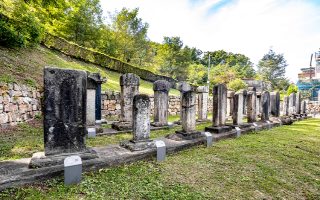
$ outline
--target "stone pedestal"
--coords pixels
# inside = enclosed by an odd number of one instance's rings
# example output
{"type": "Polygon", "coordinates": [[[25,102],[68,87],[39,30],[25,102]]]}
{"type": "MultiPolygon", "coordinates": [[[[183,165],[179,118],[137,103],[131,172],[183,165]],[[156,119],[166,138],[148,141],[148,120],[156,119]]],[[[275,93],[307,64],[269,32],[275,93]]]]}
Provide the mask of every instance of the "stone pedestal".
{"type": "Polygon", "coordinates": [[[123,142],[122,141],[120,145],[133,151],[139,151],[144,150],[148,148],[156,148],[155,141],[153,141],[150,137],[150,120],[151,104],[148,95],[142,94],[138,94],[134,96],[133,101],[133,105],[132,109],[133,113],[132,119],[133,121],[133,139],[129,141],[123,142]]]}
{"type": "Polygon", "coordinates": [[[123,130],[131,130],[132,128],[132,115],[133,99],[135,95],[139,93],[140,77],[135,74],[131,73],[125,73],[127,74],[123,74],[120,78],[121,94],[121,103],[120,101],[121,109],[121,118],[119,122],[116,122],[112,124],[112,128],[118,130],[122,131],[123,130]]]}
{"type": "Polygon", "coordinates": [[[198,96],[198,117],[197,121],[202,122],[208,122],[211,120],[207,119],[207,104],[208,100],[209,88],[206,86],[201,86],[197,88],[198,96]]]}
{"type": "Polygon", "coordinates": [[[257,121],[256,104],[257,100],[256,99],[256,92],[254,91],[249,91],[247,94],[247,121],[248,123],[252,123],[257,121]]]}
{"type": "Polygon", "coordinates": [[[212,122],[212,126],[210,127],[205,127],[205,131],[207,132],[216,133],[222,133],[226,132],[231,131],[231,127],[226,126],[226,121],[225,123],[226,117],[227,95],[227,88],[224,83],[219,83],[214,86],[213,91],[213,107],[212,122]]]}
{"type": "Polygon", "coordinates": [[[268,121],[269,119],[269,115],[270,99],[270,93],[267,91],[263,91],[261,95],[262,110],[261,117],[261,121],[268,121]]]}
{"type": "Polygon", "coordinates": [[[233,91],[228,91],[227,94],[227,117],[228,119],[232,119],[233,111],[233,103],[234,105],[233,99],[235,92],[233,91]]]}
{"type": "Polygon", "coordinates": [[[181,112],[182,126],[182,130],[180,131],[176,131],[176,135],[170,135],[166,136],[167,138],[175,140],[182,140],[180,139],[188,140],[196,138],[201,137],[201,132],[199,131],[195,131],[196,119],[195,121],[196,105],[196,93],[192,91],[187,91],[182,94],[181,105],[182,107],[181,112]]]}
{"type": "Polygon", "coordinates": [[[176,124],[181,125],[182,121],[182,116],[181,112],[182,108],[182,99],[183,93],[184,93],[191,90],[191,86],[186,82],[182,82],[178,85],[178,89],[180,92],[180,119],[179,121],[175,121],[174,124],[176,124]]]}
{"type": "Polygon", "coordinates": [[[168,126],[167,117],[168,119],[168,96],[170,89],[170,83],[167,81],[163,80],[159,80],[155,82],[154,82],[153,86],[154,94],[154,121],[150,124],[153,126],[160,127],[164,126],[168,126]]]}
{"type": "Polygon", "coordinates": [[[289,116],[289,98],[290,97],[287,96],[283,97],[283,116],[289,116]]]}
{"type": "Polygon", "coordinates": [[[295,106],[296,114],[299,114],[297,115],[301,114],[301,94],[302,93],[298,92],[296,94],[296,101],[295,106]]]}

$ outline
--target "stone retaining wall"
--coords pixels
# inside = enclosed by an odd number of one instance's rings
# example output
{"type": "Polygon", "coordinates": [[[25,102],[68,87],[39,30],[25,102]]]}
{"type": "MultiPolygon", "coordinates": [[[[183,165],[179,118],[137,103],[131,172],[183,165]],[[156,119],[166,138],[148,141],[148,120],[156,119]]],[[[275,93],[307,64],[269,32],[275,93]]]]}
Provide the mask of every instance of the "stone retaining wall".
{"type": "MultiPolygon", "coordinates": [[[[121,96],[119,91],[102,91],[101,99],[102,106],[101,104],[102,112],[102,117],[120,118],[121,108],[120,104],[121,96]]],[[[169,104],[168,115],[174,116],[176,115],[180,115],[180,96],[174,95],[169,95],[169,104]]],[[[212,102],[212,98],[208,98],[208,113],[212,113],[212,108],[213,104],[212,102]]],[[[154,108],[154,97],[153,95],[149,95],[151,102],[151,113],[153,116],[154,108]]],[[[196,107],[196,111],[198,111],[198,107],[196,107]]],[[[197,102],[198,104],[198,99],[197,102]]]]}
{"type": "Polygon", "coordinates": [[[40,92],[40,90],[35,88],[29,87],[25,85],[11,84],[0,82],[0,128],[7,128],[32,119],[38,114],[41,115],[41,98],[44,94],[40,92]]]}

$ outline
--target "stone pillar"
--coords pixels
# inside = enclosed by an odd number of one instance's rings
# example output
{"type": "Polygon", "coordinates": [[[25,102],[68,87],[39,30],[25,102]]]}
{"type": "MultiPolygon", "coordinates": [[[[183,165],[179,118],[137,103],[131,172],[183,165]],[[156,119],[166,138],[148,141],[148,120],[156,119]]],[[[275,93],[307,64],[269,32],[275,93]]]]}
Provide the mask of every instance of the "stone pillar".
{"type": "Polygon", "coordinates": [[[158,126],[156,127],[163,126],[167,126],[168,124],[167,120],[168,118],[168,96],[170,89],[170,83],[167,81],[163,80],[159,80],[153,83],[154,97],[154,120],[152,124],[154,126],[158,126]]]}
{"type": "Polygon", "coordinates": [[[233,102],[234,104],[233,99],[235,92],[233,91],[228,91],[227,94],[227,115],[228,119],[232,119],[233,111],[233,102]]]}
{"type": "Polygon", "coordinates": [[[258,92],[256,93],[257,97],[257,104],[256,102],[257,109],[257,113],[259,116],[259,113],[261,117],[261,92],[258,92]]]}
{"type": "Polygon", "coordinates": [[[87,84],[87,75],[86,71],[80,70],[66,69],[50,67],[45,67],[44,70],[44,141],[45,156],[66,153],[86,152],[86,138],[87,130],[86,132],[87,84]]]}
{"type": "Polygon", "coordinates": [[[226,116],[227,96],[227,89],[226,85],[222,83],[219,83],[214,86],[212,94],[213,96],[213,106],[212,123],[212,127],[206,127],[205,130],[214,133],[221,133],[226,132],[231,130],[231,127],[225,126],[226,124],[226,116]]]}
{"type": "Polygon", "coordinates": [[[288,96],[284,96],[283,101],[283,116],[289,116],[289,97],[288,96]]]}
{"type": "Polygon", "coordinates": [[[131,130],[132,128],[132,115],[133,99],[135,95],[139,93],[140,77],[135,74],[131,73],[125,73],[127,74],[123,74],[120,78],[121,94],[121,103],[120,101],[121,109],[121,117],[120,122],[116,122],[112,124],[112,128],[119,130],[131,130]]]}
{"type": "Polygon", "coordinates": [[[242,119],[243,121],[243,93],[241,92],[239,92],[234,95],[234,100],[233,117],[233,125],[239,125],[243,124],[242,119]]]}
{"type": "Polygon", "coordinates": [[[156,148],[155,143],[156,142],[151,139],[150,138],[150,118],[151,106],[150,99],[148,95],[142,94],[137,94],[133,97],[132,116],[133,126],[132,124],[133,132],[133,139],[129,141],[121,142],[120,145],[133,151],[140,151],[149,148],[156,148]]]}
{"type": "Polygon", "coordinates": [[[191,86],[186,82],[182,82],[178,85],[178,89],[180,92],[180,120],[178,121],[176,121],[173,123],[181,125],[182,121],[182,116],[181,112],[182,108],[182,99],[183,93],[184,93],[191,90],[191,86]]]}
{"type": "Polygon", "coordinates": [[[289,116],[291,116],[295,114],[295,99],[296,95],[292,93],[292,94],[289,95],[289,116]]]}
{"type": "Polygon", "coordinates": [[[195,121],[196,105],[196,93],[192,91],[187,91],[182,94],[182,97],[181,102],[182,108],[180,112],[181,113],[182,127],[182,131],[176,131],[176,134],[178,134],[185,139],[190,139],[201,136],[201,132],[197,131],[195,131],[195,125],[196,119],[195,121]]]}
{"type": "Polygon", "coordinates": [[[87,126],[95,126],[96,122],[97,119],[101,120],[101,88],[101,83],[106,82],[106,77],[104,80],[101,76],[101,73],[95,73],[87,72],[87,126]],[[99,111],[100,111],[100,112],[96,112],[99,111]]]}
{"type": "Polygon", "coordinates": [[[279,92],[271,92],[270,96],[271,112],[271,117],[279,118],[280,114],[280,96],[279,92]]]}
{"type": "Polygon", "coordinates": [[[299,114],[297,115],[301,114],[301,94],[302,93],[298,92],[296,94],[296,105],[295,103],[296,107],[295,105],[296,109],[296,114],[299,114]]]}
{"type": "Polygon", "coordinates": [[[265,121],[269,120],[269,115],[270,99],[270,95],[268,91],[263,91],[261,95],[262,108],[261,117],[261,121],[265,121]]]}
{"type": "Polygon", "coordinates": [[[200,86],[197,88],[198,96],[198,117],[197,121],[203,122],[210,121],[207,118],[207,104],[208,100],[209,88],[206,86],[200,86]]]}
{"type": "Polygon", "coordinates": [[[247,121],[248,123],[252,123],[257,121],[256,102],[257,102],[256,97],[256,92],[254,91],[249,91],[247,94],[247,101],[246,99],[247,105],[247,121]]]}
{"type": "Polygon", "coordinates": [[[243,114],[246,114],[246,101],[247,91],[242,89],[242,90],[239,91],[242,92],[243,96],[243,114]]]}
{"type": "Polygon", "coordinates": [[[304,101],[306,100],[302,101],[301,110],[301,114],[306,114],[306,101],[304,101]]]}

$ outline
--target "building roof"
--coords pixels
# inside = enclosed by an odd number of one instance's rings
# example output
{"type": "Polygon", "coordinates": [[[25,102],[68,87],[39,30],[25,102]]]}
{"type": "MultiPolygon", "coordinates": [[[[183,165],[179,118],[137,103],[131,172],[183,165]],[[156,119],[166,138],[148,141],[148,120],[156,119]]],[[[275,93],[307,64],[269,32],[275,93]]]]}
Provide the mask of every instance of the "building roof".
{"type": "MultiPolygon", "coordinates": [[[[310,67],[306,68],[301,68],[300,70],[305,73],[307,72],[310,73],[310,67]]],[[[315,72],[315,67],[311,67],[311,72],[315,72]]]]}

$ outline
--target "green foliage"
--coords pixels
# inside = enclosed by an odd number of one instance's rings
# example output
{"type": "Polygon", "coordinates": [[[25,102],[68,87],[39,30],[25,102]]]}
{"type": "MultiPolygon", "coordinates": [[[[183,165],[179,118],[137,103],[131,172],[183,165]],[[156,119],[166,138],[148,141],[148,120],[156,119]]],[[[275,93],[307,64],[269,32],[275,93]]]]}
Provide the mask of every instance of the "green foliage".
{"type": "Polygon", "coordinates": [[[287,90],[287,95],[289,96],[291,93],[296,94],[298,91],[298,87],[293,85],[290,85],[287,90]]]}
{"type": "Polygon", "coordinates": [[[28,85],[32,87],[35,87],[36,85],[34,81],[34,80],[26,78],[25,80],[27,84],[28,85]]]}
{"type": "Polygon", "coordinates": [[[37,119],[42,119],[43,118],[41,114],[36,114],[34,118],[37,119]]]}
{"type": "Polygon", "coordinates": [[[273,51],[271,46],[268,53],[264,55],[262,59],[259,61],[258,66],[258,73],[262,80],[271,82],[272,88],[272,89],[276,90],[283,89],[289,85],[289,80],[285,78],[286,67],[288,66],[288,65],[283,55],[284,54],[277,54],[273,51]]]}
{"type": "Polygon", "coordinates": [[[22,47],[26,45],[26,40],[24,36],[17,33],[17,32],[14,28],[9,26],[6,22],[2,21],[0,21],[0,45],[6,47],[14,48],[18,47],[22,47]]]}
{"type": "Polygon", "coordinates": [[[241,79],[235,79],[235,80],[230,82],[227,86],[227,88],[236,91],[234,92],[238,92],[240,89],[244,89],[248,87],[248,84],[244,83],[245,82],[241,79]]]}

